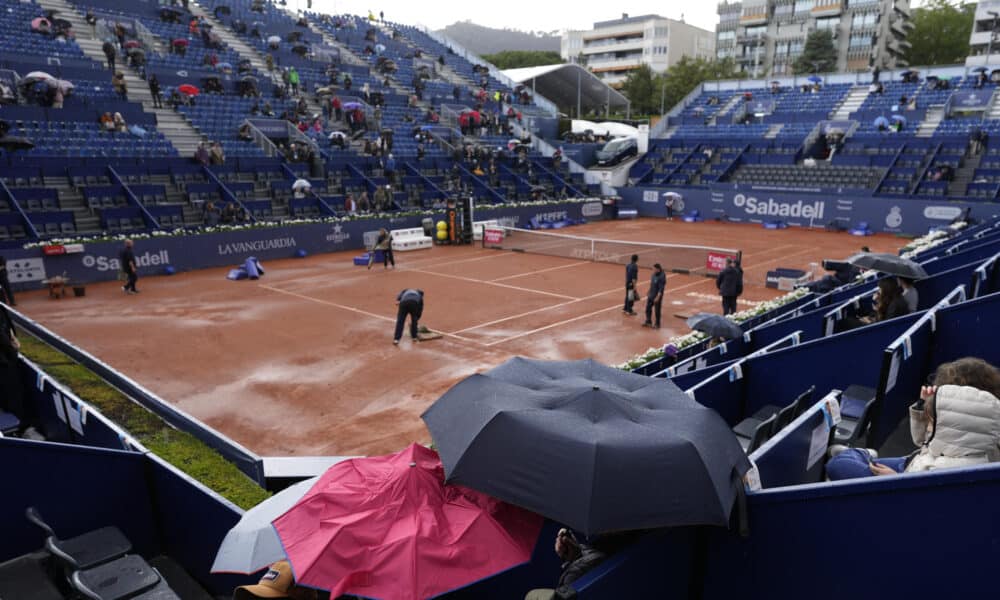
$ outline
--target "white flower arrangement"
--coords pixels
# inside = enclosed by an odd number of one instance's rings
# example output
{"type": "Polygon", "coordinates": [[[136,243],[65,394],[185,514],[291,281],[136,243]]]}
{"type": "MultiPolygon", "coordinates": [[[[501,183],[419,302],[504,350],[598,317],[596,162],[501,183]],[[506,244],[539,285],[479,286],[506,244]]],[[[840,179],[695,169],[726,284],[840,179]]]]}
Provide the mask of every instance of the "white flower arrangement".
{"type": "MultiPolygon", "coordinates": [[[[440,214],[441,210],[412,210],[389,213],[354,214],[340,217],[306,218],[294,218],[277,221],[260,221],[242,224],[206,226],[165,230],[156,229],[148,233],[113,234],[104,233],[95,235],[70,238],[53,238],[46,240],[26,243],[22,247],[26,249],[39,248],[52,245],[81,244],[120,242],[126,239],[140,240],[145,239],[184,236],[223,232],[276,228],[291,225],[299,225],[348,222],[353,221],[419,216],[424,217],[440,214]]],[[[563,200],[549,200],[529,202],[510,202],[478,207],[481,212],[498,209],[561,205],[571,203],[599,202],[600,198],[574,198],[563,200]]]]}
{"type": "MultiPolygon", "coordinates": [[[[678,351],[700,342],[708,337],[705,333],[697,331],[692,332],[672,338],[661,348],[650,348],[646,352],[618,365],[619,369],[630,371],[659,358],[665,355],[668,347],[672,346],[678,351]]],[[[736,323],[740,323],[759,316],[800,299],[810,293],[807,288],[798,288],[784,295],[774,299],[756,304],[753,308],[731,314],[726,317],[736,323]]]]}
{"type": "Polygon", "coordinates": [[[941,245],[951,238],[953,234],[967,226],[967,222],[961,221],[952,224],[945,228],[935,230],[921,237],[915,239],[901,249],[901,258],[910,259],[927,250],[941,245]]]}

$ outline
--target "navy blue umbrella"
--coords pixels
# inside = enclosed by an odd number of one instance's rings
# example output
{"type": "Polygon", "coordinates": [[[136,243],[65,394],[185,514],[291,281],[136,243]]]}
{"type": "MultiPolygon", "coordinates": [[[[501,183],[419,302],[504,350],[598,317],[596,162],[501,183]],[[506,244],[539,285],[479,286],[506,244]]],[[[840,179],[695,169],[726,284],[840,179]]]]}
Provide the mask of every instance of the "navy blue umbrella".
{"type": "Polygon", "coordinates": [[[807,78],[809,82],[816,83],[820,83],[822,82],[822,78],[816,75],[813,75],[807,78]]]}
{"type": "Polygon", "coordinates": [[[972,70],[974,72],[987,72],[988,70],[988,68],[984,67],[978,67],[972,70]]]}
{"type": "Polygon", "coordinates": [[[695,330],[703,332],[714,338],[733,339],[741,337],[743,333],[742,329],[734,322],[721,315],[709,313],[699,313],[689,318],[686,322],[688,326],[695,330]]]}
{"type": "Polygon", "coordinates": [[[727,423],[715,411],[698,404],[668,380],[637,375],[591,361],[543,361],[515,358],[487,372],[468,377],[449,390],[422,415],[442,459],[448,481],[464,485],[538,513],[587,534],[682,525],[726,525],[749,463],[727,423]]]}

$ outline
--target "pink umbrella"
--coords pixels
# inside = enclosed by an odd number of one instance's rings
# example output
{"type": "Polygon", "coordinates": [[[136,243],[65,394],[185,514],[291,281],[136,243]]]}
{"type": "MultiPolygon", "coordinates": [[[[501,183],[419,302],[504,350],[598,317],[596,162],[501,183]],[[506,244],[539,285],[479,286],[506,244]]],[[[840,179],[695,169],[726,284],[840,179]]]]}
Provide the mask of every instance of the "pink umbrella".
{"type": "Polygon", "coordinates": [[[126,42],[125,42],[124,46],[126,49],[137,48],[141,46],[141,43],[137,40],[130,40],[126,42]]]}
{"type": "Polygon", "coordinates": [[[51,23],[46,19],[42,17],[38,17],[31,21],[31,26],[32,30],[38,30],[43,27],[50,27],[51,23]]]}
{"type": "Polygon", "coordinates": [[[331,467],[293,508],[272,522],[295,573],[297,584],[331,590],[331,597],[348,594],[383,600],[416,600],[437,596],[513,567],[529,560],[541,527],[541,517],[470,489],[444,483],[443,467],[436,451],[414,444],[394,455],[346,460],[331,467]]]}
{"type": "Polygon", "coordinates": [[[198,88],[190,84],[183,84],[177,87],[178,91],[189,96],[196,96],[201,92],[198,88]]]}

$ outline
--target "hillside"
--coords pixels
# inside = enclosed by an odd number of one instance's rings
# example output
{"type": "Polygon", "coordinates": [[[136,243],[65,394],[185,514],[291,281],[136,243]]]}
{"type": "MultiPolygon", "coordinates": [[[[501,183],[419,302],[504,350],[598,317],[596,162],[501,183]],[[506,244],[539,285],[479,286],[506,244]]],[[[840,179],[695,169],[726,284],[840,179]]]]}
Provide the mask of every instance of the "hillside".
{"type": "Polygon", "coordinates": [[[560,37],[557,32],[526,32],[517,30],[497,29],[481,26],[469,21],[464,21],[451,24],[440,31],[467,49],[479,55],[496,53],[507,50],[542,51],[560,52],[560,37]]]}

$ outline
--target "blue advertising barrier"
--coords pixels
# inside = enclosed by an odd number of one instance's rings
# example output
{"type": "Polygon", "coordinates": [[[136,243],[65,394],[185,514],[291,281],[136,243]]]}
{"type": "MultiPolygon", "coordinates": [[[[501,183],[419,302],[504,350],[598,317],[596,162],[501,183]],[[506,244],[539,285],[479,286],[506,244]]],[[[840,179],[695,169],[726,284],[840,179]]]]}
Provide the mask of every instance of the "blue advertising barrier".
{"type": "MultiPolygon", "coordinates": [[[[262,260],[292,258],[298,250],[305,250],[309,254],[361,249],[371,245],[370,239],[382,227],[397,229],[419,227],[423,219],[429,217],[436,221],[445,219],[444,212],[402,217],[371,218],[257,228],[252,228],[174,236],[167,235],[135,240],[134,250],[140,277],[161,274],[168,264],[178,271],[242,264],[250,255],[262,260]]],[[[31,268],[12,273],[11,281],[16,289],[39,288],[48,274],[65,274],[73,283],[85,283],[117,279],[121,244],[116,242],[84,243],[81,253],[45,256],[40,248],[22,249],[4,252],[8,260],[23,259],[31,262],[31,268]]],[[[544,205],[509,207],[477,207],[474,214],[477,220],[496,220],[509,227],[523,226],[535,217],[539,220],[586,219],[600,218],[601,201],[577,202],[544,205]]]]}
{"type": "Polygon", "coordinates": [[[939,310],[936,316],[937,321],[932,350],[931,368],[935,368],[942,363],[969,356],[979,357],[994,365],[1000,365],[1000,344],[989,342],[984,343],[984,337],[1000,330],[1000,293],[994,293],[939,310]]]}
{"type": "Polygon", "coordinates": [[[808,483],[814,483],[822,480],[826,453],[833,430],[827,423],[823,408],[827,401],[838,402],[836,395],[831,393],[810,407],[750,455],[750,459],[757,467],[763,489],[808,483]],[[817,456],[812,446],[815,433],[820,426],[826,433],[822,454],[817,456]]]}
{"type": "MultiPolygon", "coordinates": [[[[688,213],[697,209],[703,219],[723,218],[732,222],[762,223],[766,221],[781,220],[790,225],[820,227],[834,221],[850,229],[864,222],[875,232],[923,234],[931,227],[946,225],[961,215],[966,208],[971,208],[973,217],[980,219],[1000,213],[1000,207],[994,204],[960,201],[891,198],[835,193],[831,195],[762,190],[758,187],[752,191],[735,185],[718,185],[707,188],[685,188],[679,191],[683,196],[681,213],[688,213]]],[[[640,216],[666,217],[666,211],[662,195],[664,188],[618,188],[622,201],[636,207],[640,216]]]]}

